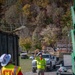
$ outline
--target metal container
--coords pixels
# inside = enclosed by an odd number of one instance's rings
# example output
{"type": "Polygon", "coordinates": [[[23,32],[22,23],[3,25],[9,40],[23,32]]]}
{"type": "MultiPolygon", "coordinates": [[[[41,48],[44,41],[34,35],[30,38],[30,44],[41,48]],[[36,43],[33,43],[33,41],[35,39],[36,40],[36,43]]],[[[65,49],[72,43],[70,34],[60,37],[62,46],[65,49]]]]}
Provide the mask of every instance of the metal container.
{"type": "Polygon", "coordinates": [[[11,54],[12,57],[12,61],[15,65],[19,65],[19,52],[18,47],[19,47],[18,43],[19,37],[15,34],[6,32],[0,31],[0,55],[5,54],[3,53],[11,54]]]}

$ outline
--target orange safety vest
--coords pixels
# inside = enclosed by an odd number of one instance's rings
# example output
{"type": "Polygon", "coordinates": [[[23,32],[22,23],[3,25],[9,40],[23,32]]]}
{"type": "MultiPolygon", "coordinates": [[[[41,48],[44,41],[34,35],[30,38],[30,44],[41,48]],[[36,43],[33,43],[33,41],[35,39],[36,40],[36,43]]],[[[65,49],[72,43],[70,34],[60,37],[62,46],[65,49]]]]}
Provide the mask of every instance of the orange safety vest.
{"type": "Polygon", "coordinates": [[[12,64],[10,64],[4,67],[2,67],[1,71],[1,75],[18,75],[18,74],[21,69],[21,67],[15,66],[12,64]]]}

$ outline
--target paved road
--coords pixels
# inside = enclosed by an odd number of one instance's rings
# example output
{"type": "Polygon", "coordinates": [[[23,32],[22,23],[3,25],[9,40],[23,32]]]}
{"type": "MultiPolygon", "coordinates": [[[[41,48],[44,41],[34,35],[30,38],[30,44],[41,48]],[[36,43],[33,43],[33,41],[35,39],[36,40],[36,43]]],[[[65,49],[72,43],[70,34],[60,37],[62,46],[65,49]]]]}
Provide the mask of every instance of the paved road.
{"type": "MultiPolygon", "coordinates": [[[[45,72],[45,75],[56,75],[56,72],[45,72]]],[[[23,75],[37,75],[37,73],[28,72],[23,75]]]]}
{"type": "MultiPolygon", "coordinates": [[[[45,72],[45,75],[56,75],[56,72],[58,68],[57,68],[53,70],[48,72],[45,72]]],[[[22,75],[37,75],[37,73],[29,72],[27,72],[22,75]]]]}

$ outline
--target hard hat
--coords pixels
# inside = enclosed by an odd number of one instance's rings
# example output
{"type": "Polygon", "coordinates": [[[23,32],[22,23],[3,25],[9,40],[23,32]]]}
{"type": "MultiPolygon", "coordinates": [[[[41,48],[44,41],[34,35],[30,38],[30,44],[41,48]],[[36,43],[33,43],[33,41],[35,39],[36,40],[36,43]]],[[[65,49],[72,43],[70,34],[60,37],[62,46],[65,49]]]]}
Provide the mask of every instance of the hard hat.
{"type": "Polygon", "coordinates": [[[37,56],[42,55],[42,52],[39,52],[37,55],[37,56]]]}
{"type": "Polygon", "coordinates": [[[3,56],[2,54],[0,58],[1,66],[6,66],[9,62],[11,58],[11,55],[9,54],[3,54],[3,56]]]}

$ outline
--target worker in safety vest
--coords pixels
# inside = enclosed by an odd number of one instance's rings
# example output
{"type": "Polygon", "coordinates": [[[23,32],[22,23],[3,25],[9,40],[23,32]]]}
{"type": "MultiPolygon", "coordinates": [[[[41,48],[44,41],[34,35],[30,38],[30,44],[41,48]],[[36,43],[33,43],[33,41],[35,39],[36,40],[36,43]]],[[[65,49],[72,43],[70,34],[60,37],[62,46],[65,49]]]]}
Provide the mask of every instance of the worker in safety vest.
{"type": "Polygon", "coordinates": [[[21,67],[13,65],[11,61],[11,55],[9,54],[3,54],[2,56],[1,54],[0,60],[2,68],[1,67],[0,75],[23,75],[21,71],[21,67]]]}
{"type": "Polygon", "coordinates": [[[43,53],[39,52],[36,57],[35,59],[37,60],[37,69],[38,75],[44,75],[45,68],[46,66],[46,62],[44,58],[43,59],[42,54],[43,53]]]}

